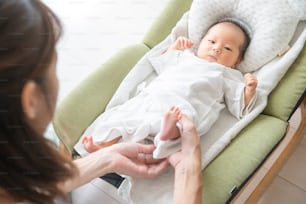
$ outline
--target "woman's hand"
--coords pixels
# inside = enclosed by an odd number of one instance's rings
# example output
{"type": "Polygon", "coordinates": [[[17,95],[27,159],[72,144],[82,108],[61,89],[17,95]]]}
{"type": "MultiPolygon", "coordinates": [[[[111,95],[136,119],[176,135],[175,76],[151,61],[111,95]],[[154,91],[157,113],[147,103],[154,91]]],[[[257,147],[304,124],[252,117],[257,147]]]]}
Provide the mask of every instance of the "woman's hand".
{"type": "Polygon", "coordinates": [[[182,150],[179,152],[175,153],[168,158],[169,162],[175,169],[174,197],[173,202],[175,204],[183,204],[187,203],[200,204],[202,203],[202,192],[201,155],[200,140],[195,127],[193,123],[184,115],[179,122],[182,126],[181,136],[182,150]]]}
{"type": "Polygon", "coordinates": [[[183,163],[187,161],[190,161],[191,157],[194,158],[195,156],[195,160],[201,160],[200,139],[198,135],[195,127],[191,120],[189,120],[184,114],[179,122],[182,126],[181,139],[182,146],[182,150],[169,156],[168,160],[171,165],[175,168],[179,166],[184,165],[183,163]]]}
{"type": "Polygon", "coordinates": [[[107,155],[109,155],[109,159],[111,171],[114,171],[118,173],[135,177],[154,177],[162,173],[169,165],[168,161],[166,159],[160,160],[153,159],[152,154],[155,148],[153,145],[145,145],[137,143],[119,143],[121,144],[116,144],[104,149],[107,155]]]}
{"type": "Polygon", "coordinates": [[[73,178],[62,183],[59,183],[59,187],[65,192],[69,192],[74,189],[102,175],[109,173],[114,172],[135,177],[144,177],[148,178],[156,176],[162,173],[169,165],[167,159],[159,160],[152,159],[152,154],[155,147],[152,145],[146,145],[135,143],[120,143],[108,147],[102,148],[82,158],[74,160],[74,164],[76,165],[79,170],[79,174],[73,178]]]}

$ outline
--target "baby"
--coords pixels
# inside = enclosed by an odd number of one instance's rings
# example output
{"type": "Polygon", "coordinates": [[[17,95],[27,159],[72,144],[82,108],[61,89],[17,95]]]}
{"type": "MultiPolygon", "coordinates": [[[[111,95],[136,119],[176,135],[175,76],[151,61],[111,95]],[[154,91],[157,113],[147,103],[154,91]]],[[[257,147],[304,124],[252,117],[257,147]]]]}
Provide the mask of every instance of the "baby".
{"type": "MultiPolygon", "coordinates": [[[[256,77],[250,73],[243,76],[235,67],[240,63],[243,57],[249,43],[249,38],[247,33],[237,23],[230,21],[220,21],[210,27],[208,31],[201,41],[198,49],[196,55],[188,50],[194,45],[192,41],[184,37],[179,37],[168,49],[164,54],[155,59],[150,60],[158,75],[141,93],[120,106],[109,110],[104,113],[94,122],[96,125],[87,129],[81,140],[81,142],[88,153],[103,147],[117,142],[121,139],[124,141],[140,141],[152,137],[157,148],[154,153],[154,157],[159,158],[166,157],[172,153],[179,150],[180,142],[177,138],[180,136],[179,121],[183,113],[187,115],[195,123],[199,135],[204,135],[217,119],[219,114],[226,104],[229,112],[239,119],[250,110],[255,100],[257,81],[256,77]],[[106,123],[110,121],[114,121],[107,124],[106,123]],[[93,135],[94,139],[89,135],[93,135]]],[[[77,145],[75,150],[79,151],[77,145]]]]}

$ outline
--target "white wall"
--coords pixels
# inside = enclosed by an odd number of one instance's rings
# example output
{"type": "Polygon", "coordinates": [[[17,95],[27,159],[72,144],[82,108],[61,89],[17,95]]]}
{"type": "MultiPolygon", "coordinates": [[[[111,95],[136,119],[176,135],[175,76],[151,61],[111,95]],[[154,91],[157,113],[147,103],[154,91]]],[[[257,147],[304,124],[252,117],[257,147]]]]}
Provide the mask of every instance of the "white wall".
{"type": "MultiPolygon", "coordinates": [[[[106,61],[111,56],[120,49],[134,43],[140,42],[145,33],[151,25],[154,20],[159,14],[169,0],[43,0],[60,18],[64,28],[64,34],[58,45],[57,51],[58,55],[57,71],[60,85],[58,103],[62,100],[65,95],[90,73],[106,61]]],[[[58,144],[58,140],[54,132],[52,125],[50,125],[45,135],[58,144]]]]}

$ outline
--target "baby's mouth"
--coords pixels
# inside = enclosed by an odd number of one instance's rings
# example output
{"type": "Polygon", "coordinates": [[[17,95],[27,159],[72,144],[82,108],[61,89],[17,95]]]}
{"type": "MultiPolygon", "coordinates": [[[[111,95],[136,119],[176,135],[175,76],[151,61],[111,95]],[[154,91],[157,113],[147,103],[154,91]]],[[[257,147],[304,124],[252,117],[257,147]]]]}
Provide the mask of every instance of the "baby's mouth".
{"type": "Polygon", "coordinates": [[[217,62],[217,57],[213,55],[208,55],[209,58],[214,61],[217,62]]]}

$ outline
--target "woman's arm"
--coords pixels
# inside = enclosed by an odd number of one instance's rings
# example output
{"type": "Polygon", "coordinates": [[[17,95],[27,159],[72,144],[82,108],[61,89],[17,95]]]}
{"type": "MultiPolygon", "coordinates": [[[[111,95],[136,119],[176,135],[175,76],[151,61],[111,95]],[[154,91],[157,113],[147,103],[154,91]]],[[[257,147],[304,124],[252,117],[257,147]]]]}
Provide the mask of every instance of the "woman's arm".
{"type": "Polygon", "coordinates": [[[155,147],[152,145],[145,145],[134,143],[122,143],[120,144],[116,144],[109,147],[104,148],[92,153],[87,156],[80,159],[75,160],[74,162],[78,169],[80,173],[75,177],[65,182],[60,184],[60,188],[65,192],[69,192],[78,187],[87,183],[93,179],[101,176],[107,173],[114,172],[137,177],[153,177],[163,172],[169,165],[167,160],[156,160],[152,159],[152,153],[155,147]]]}
{"type": "Polygon", "coordinates": [[[201,166],[201,162],[197,160],[199,157],[196,152],[199,150],[195,150],[194,155],[190,157],[187,161],[184,161],[180,166],[175,168],[175,176],[174,199],[174,204],[184,204],[188,203],[193,204],[201,204],[202,202],[202,183],[201,166]]]}
{"type": "Polygon", "coordinates": [[[175,168],[175,173],[174,196],[174,204],[186,204],[184,203],[198,204],[202,203],[202,178],[201,171],[202,173],[201,164],[201,157],[200,140],[195,128],[192,122],[187,118],[184,115],[180,121],[183,128],[181,133],[182,141],[182,149],[181,151],[170,156],[169,159],[170,164],[175,168]]]}

